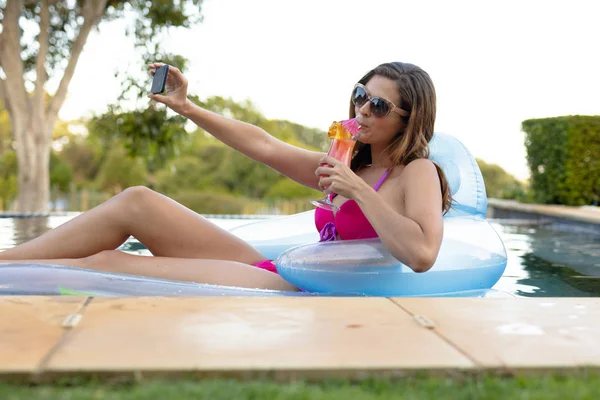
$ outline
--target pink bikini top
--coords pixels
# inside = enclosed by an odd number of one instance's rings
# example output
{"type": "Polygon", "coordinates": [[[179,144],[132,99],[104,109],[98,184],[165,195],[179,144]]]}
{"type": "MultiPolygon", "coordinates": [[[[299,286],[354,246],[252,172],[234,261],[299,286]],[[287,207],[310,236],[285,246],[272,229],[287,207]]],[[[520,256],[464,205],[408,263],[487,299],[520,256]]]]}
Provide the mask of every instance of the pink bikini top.
{"type": "MultiPolygon", "coordinates": [[[[320,242],[337,240],[338,234],[341,240],[348,240],[377,238],[378,236],[376,232],[358,205],[354,200],[347,200],[340,206],[338,211],[334,215],[333,211],[317,208],[315,211],[315,225],[320,234],[320,242]]],[[[390,169],[387,169],[375,185],[373,190],[377,191],[389,174],[390,169]]],[[[330,201],[334,196],[330,195],[330,201]]]]}

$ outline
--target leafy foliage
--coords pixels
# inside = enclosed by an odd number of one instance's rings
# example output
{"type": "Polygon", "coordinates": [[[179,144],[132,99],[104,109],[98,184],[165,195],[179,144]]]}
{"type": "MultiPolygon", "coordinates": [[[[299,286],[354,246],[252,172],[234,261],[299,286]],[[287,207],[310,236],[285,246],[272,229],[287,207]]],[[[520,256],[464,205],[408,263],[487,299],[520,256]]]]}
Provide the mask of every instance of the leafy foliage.
{"type": "Polygon", "coordinates": [[[108,112],[93,118],[88,125],[91,135],[98,139],[102,146],[106,149],[118,143],[125,147],[130,157],[140,157],[146,160],[151,171],[159,170],[168,159],[172,158],[176,153],[177,147],[186,133],[184,126],[186,119],[180,116],[168,116],[166,108],[152,107],[139,111],[124,112],[120,113],[111,107],[108,112]]]}
{"type": "Polygon", "coordinates": [[[10,201],[17,194],[17,162],[16,153],[13,151],[6,151],[0,155],[0,200],[2,209],[7,209],[10,201]]]}
{"type": "Polygon", "coordinates": [[[218,96],[211,97],[203,101],[195,96],[191,96],[192,100],[199,105],[204,108],[222,115],[249,123],[257,126],[263,129],[279,139],[288,143],[319,151],[327,151],[330,141],[325,133],[318,129],[306,127],[302,125],[288,121],[280,120],[268,120],[249,99],[242,102],[236,102],[230,98],[225,98],[218,96]]]}
{"type": "Polygon", "coordinates": [[[4,151],[12,149],[12,140],[11,129],[8,112],[4,108],[0,101],[0,156],[4,151]]]}
{"type": "Polygon", "coordinates": [[[290,179],[280,179],[268,188],[268,189],[264,195],[264,198],[273,200],[282,199],[290,200],[299,198],[314,199],[323,197],[323,194],[312,189],[298,184],[290,179]]]}
{"type": "Polygon", "coordinates": [[[187,207],[201,214],[243,214],[248,213],[248,210],[257,208],[256,201],[251,199],[241,197],[228,194],[208,192],[200,192],[184,190],[172,195],[172,198],[187,207]]]}
{"type": "Polygon", "coordinates": [[[119,147],[114,147],[108,154],[98,173],[96,180],[96,184],[99,189],[114,194],[118,193],[130,186],[143,185],[147,185],[147,171],[141,159],[132,158],[128,157],[124,150],[119,147]]]}
{"type": "Polygon", "coordinates": [[[600,194],[600,116],[582,116],[577,115],[551,118],[526,120],[522,124],[522,128],[526,135],[527,158],[531,176],[531,186],[536,202],[550,204],[561,204],[578,206],[593,203],[600,194]]]}
{"type": "MultiPolygon", "coordinates": [[[[189,0],[185,1],[173,0],[132,0],[128,1],[116,0],[108,0],[102,19],[108,21],[124,18],[133,23],[126,29],[126,34],[135,38],[135,46],[141,54],[144,62],[158,55],[162,57],[165,52],[160,49],[161,34],[168,29],[177,27],[188,28],[202,21],[202,10],[203,0],[189,0]]],[[[71,55],[71,50],[83,23],[85,0],[68,1],[53,1],[49,7],[50,15],[49,44],[46,75],[51,76],[56,74],[65,67],[65,62],[71,55]]],[[[31,82],[36,76],[32,73],[35,67],[35,61],[39,47],[38,39],[39,31],[30,28],[39,24],[41,2],[25,2],[21,16],[23,20],[22,26],[26,28],[21,38],[22,53],[26,78],[31,82]]],[[[3,10],[7,1],[1,1],[0,5],[3,10]]],[[[4,17],[0,11],[0,21],[4,17]]]]}
{"type": "Polygon", "coordinates": [[[68,143],[65,145],[60,153],[60,158],[66,162],[71,168],[73,172],[73,182],[79,187],[85,186],[85,183],[95,180],[99,170],[111,146],[102,147],[102,143],[96,138],[92,136],[84,136],[78,135],[70,138],[68,143]]]}
{"type": "MultiPolygon", "coordinates": [[[[166,194],[174,194],[181,190],[193,190],[217,193],[224,193],[258,199],[267,198],[274,198],[273,194],[281,194],[281,192],[272,192],[274,187],[279,187],[280,182],[286,182],[286,187],[291,191],[280,197],[289,199],[305,196],[319,196],[319,193],[290,180],[267,166],[255,161],[213,139],[188,149],[183,155],[169,163],[168,167],[156,174],[156,189],[166,194]]],[[[202,135],[202,132],[193,132],[192,136],[202,135]]]]}
{"type": "Polygon", "coordinates": [[[480,159],[475,159],[482,173],[486,189],[487,196],[492,198],[509,199],[515,199],[524,200],[526,196],[524,184],[499,166],[495,164],[489,164],[480,159]]]}
{"type": "MultiPolygon", "coordinates": [[[[198,191],[232,195],[256,199],[281,197],[288,198],[321,196],[318,192],[293,182],[270,168],[226,146],[201,129],[186,133],[184,119],[179,116],[170,116],[164,106],[154,105],[143,111],[119,112],[118,108],[112,107],[105,113],[92,119],[88,125],[90,140],[95,141],[103,155],[117,143],[125,148],[129,157],[144,160],[151,176],[149,184],[162,193],[172,196],[182,192],[198,191]]],[[[190,96],[194,101],[204,108],[226,116],[259,126],[281,140],[315,150],[328,145],[327,135],[323,132],[285,121],[269,120],[248,100],[239,103],[232,100],[216,96],[203,100],[190,96]]],[[[68,148],[72,153],[74,148],[68,148]]]]}
{"type": "Polygon", "coordinates": [[[50,176],[51,186],[54,187],[63,192],[67,192],[69,190],[69,186],[73,179],[73,173],[72,169],[69,164],[57,156],[56,152],[51,152],[50,163],[50,176]]]}
{"type": "MultiPolygon", "coordinates": [[[[2,83],[4,99],[9,104],[8,109],[13,121],[27,121],[32,114],[42,116],[13,126],[19,131],[14,133],[19,161],[18,181],[19,185],[18,206],[19,211],[43,211],[47,208],[49,193],[47,185],[50,165],[37,166],[36,161],[49,151],[49,141],[33,137],[41,132],[47,136],[51,134],[63,103],[80,56],[91,31],[104,22],[121,18],[128,25],[125,34],[134,39],[135,53],[140,55],[140,69],[148,76],[144,66],[150,60],[167,60],[176,65],[183,64],[185,60],[160,48],[165,34],[174,29],[186,29],[201,21],[203,0],[129,0],[92,0],[12,1],[0,0],[0,28],[6,26],[11,28],[0,32],[0,79],[2,83]],[[49,81],[60,82],[50,102],[44,103],[30,93],[41,93],[49,81]],[[10,96],[4,95],[9,86],[11,91],[10,96]],[[21,28],[10,34],[17,25],[21,28]]],[[[170,138],[178,132],[167,130],[161,133],[156,146],[147,146],[141,149],[149,152],[148,158],[151,170],[158,168],[172,149],[170,138]],[[161,146],[160,138],[166,138],[165,146],[161,146]]],[[[122,83],[126,86],[125,95],[141,97],[145,92],[139,88],[147,79],[140,79],[131,73],[132,68],[128,66],[122,83]]],[[[0,154],[8,147],[4,130],[0,126],[0,154]]],[[[61,166],[60,180],[65,180],[68,174],[65,166],[61,166]]],[[[152,130],[141,130],[140,135],[158,135],[152,130]]],[[[155,119],[161,120],[161,112],[156,112],[155,119]]],[[[136,120],[137,114],[133,113],[130,117],[136,120]]],[[[135,150],[135,142],[130,147],[135,150]]]]}

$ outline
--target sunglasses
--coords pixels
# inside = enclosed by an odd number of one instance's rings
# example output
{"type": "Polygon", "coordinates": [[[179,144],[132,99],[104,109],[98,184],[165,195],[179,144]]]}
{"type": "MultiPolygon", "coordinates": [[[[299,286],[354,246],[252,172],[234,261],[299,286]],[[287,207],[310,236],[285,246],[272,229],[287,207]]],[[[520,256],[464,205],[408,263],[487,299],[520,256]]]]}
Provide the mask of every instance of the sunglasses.
{"type": "Polygon", "coordinates": [[[409,112],[396,106],[395,104],[388,100],[380,97],[373,97],[368,93],[367,89],[364,85],[357,83],[353,90],[351,98],[353,104],[359,108],[363,106],[368,102],[370,102],[369,106],[372,114],[377,118],[384,118],[392,111],[400,115],[405,117],[409,116],[409,112]]]}

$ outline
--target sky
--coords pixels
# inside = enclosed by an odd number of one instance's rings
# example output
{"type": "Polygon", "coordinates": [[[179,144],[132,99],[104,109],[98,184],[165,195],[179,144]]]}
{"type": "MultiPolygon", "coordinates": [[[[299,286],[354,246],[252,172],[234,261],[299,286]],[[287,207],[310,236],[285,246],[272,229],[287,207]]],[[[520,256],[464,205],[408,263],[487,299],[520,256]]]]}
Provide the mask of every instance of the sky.
{"type": "MultiPolygon", "coordinates": [[[[518,1],[350,0],[205,0],[203,9],[204,21],[191,29],[171,31],[164,39],[164,47],[191,60],[185,73],[189,81],[189,91],[203,98],[218,95],[239,100],[250,99],[267,118],[287,120],[326,131],[332,121],[347,118],[349,96],[355,81],[379,64],[391,61],[410,62],[429,72],[437,91],[437,117],[435,130],[453,135],[462,141],[475,157],[497,164],[520,179],[527,179],[528,171],[521,122],[526,119],[570,115],[600,115],[600,1],[552,1],[522,0],[518,1]]],[[[132,42],[124,36],[124,20],[101,24],[98,31],[92,33],[82,54],[59,117],[66,120],[84,117],[104,110],[107,104],[116,102],[121,88],[113,73],[132,67],[136,61],[132,42]]]]}

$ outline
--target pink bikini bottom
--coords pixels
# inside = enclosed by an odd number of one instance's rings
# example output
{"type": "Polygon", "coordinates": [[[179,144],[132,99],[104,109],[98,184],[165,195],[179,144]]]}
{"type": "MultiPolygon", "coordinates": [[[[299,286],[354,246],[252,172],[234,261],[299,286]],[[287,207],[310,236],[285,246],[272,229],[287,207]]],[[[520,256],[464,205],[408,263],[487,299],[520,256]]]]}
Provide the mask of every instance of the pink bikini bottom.
{"type": "Polygon", "coordinates": [[[277,274],[278,273],[276,267],[273,263],[272,260],[266,260],[253,264],[256,267],[272,272],[277,274]]]}
{"type": "MultiPolygon", "coordinates": [[[[269,271],[273,273],[278,274],[276,267],[271,260],[266,260],[253,264],[253,266],[269,271]]],[[[305,290],[301,289],[298,290],[301,292],[305,292],[305,290]]]]}

